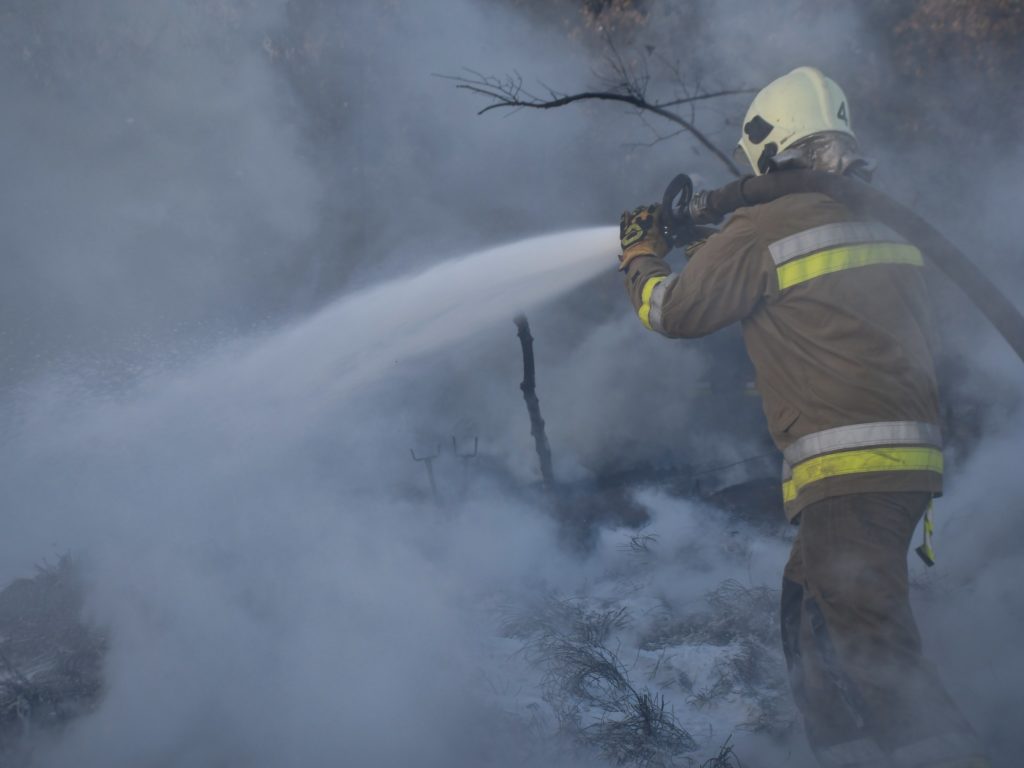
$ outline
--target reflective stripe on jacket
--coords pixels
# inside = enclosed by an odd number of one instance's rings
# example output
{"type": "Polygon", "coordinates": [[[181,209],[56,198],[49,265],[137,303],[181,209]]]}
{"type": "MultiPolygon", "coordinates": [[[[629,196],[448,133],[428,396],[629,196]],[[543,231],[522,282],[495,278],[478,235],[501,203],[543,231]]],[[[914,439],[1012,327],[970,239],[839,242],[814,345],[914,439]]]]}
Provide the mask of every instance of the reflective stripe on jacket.
{"type": "Polygon", "coordinates": [[[908,471],[927,471],[941,475],[943,467],[941,431],[935,424],[900,421],[848,425],[806,435],[785,448],[783,467],[783,495],[786,506],[800,506],[799,499],[802,492],[821,480],[849,475],[877,472],[908,471]]]}
{"type": "Polygon", "coordinates": [[[848,269],[880,264],[903,264],[921,267],[924,262],[919,251],[886,226],[876,222],[840,222],[818,226],[792,235],[770,244],[769,250],[776,268],[779,291],[818,277],[848,269]]]}
{"type": "Polygon", "coordinates": [[[672,274],[666,261],[652,257],[635,258],[626,272],[626,286],[643,325],[669,337],[700,337],[735,322],[740,322],[773,439],[786,456],[791,472],[784,487],[787,514],[792,520],[805,505],[824,498],[848,493],[904,490],[940,493],[942,465],[938,399],[932,359],[929,312],[920,252],[892,230],[877,222],[857,220],[846,207],[822,195],[808,193],[737,211],[719,233],[697,247],[682,272],[672,274]]]}

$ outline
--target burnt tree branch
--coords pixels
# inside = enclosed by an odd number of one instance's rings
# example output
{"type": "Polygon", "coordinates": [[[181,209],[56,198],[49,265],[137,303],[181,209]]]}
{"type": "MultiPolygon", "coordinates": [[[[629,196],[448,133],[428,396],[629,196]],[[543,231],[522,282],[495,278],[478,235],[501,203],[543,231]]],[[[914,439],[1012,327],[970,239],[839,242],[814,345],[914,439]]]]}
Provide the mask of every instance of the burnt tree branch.
{"type": "Polygon", "coordinates": [[[478,116],[499,109],[552,109],[583,101],[605,101],[623,103],[644,112],[652,113],[679,126],[722,163],[736,177],[743,175],[729,156],[713,143],[709,137],[697,128],[692,120],[686,119],[669,108],[727,96],[752,93],[751,89],[727,89],[684,96],[666,101],[650,101],[646,95],[648,75],[636,76],[629,71],[619,58],[615,58],[612,67],[615,74],[615,82],[609,81],[609,90],[589,90],[571,94],[560,93],[548,87],[546,96],[537,96],[524,88],[522,77],[517,73],[501,78],[468,70],[469,76],[439,76],[457,83],[455,87],[487,98],[493,101],[478,111],[478,116]]]}
{"type": "Polygon", "coordinates": [[[541,415],[539,400],[536,395],[535,369],[533,349],[533,340],[527,318],[522,314],[514,319],[522,349],[524,376],[520,387],[526,403],[531,425],[531,431],[540,463],[541,474],[546,488],[554,488],[555,481],[553,473],[551,453],[545,429],[545,423],[541,415]]]}

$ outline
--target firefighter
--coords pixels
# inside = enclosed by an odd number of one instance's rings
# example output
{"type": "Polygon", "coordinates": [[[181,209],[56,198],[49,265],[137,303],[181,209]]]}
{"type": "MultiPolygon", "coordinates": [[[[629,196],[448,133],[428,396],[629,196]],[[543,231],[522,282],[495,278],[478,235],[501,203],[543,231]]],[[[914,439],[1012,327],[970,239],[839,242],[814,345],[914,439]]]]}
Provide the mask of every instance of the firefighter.
{"type": "MultiPolygon", "coordinates": [[[[921,639],[909,605],[907,553],[915,528],[942,489],[940,409],[929,337],[930,323],[921,252],[880,222],[860,220],[841,204],[819,193],[800,193],[736,211],[718,233],[687,247],[688,264],[674,275],[663,258],[670,248],[659,225],[659,206],[645,206],[622,215],[620,266],[633,304],[644,327],[671,338],[697,338],[740,322],[772,438],[783,454],[783,499],[786,515],[799,529],[783,577],[781,608],[782,639],[794,696],[817,761],[824,767],[981,768],[988,766],[975,734],[922,654],[921,639]]],[[[812,67],[799,67],[758,92],[745,117],[737,151],[758,175],[798,167],[868,177],[872,165],[859,154],[846,98],[837,84],[812,67]]]]}

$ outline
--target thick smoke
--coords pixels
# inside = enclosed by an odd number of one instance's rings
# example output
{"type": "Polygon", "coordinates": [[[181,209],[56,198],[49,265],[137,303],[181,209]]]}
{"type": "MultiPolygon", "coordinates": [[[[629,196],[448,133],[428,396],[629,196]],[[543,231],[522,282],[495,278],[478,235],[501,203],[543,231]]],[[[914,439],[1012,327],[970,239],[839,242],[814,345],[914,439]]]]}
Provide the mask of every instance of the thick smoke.
{"type": "MultiPolygon", "coordinates": [[[[623,553],[634,531],[604,531],[590,554],[566,552],[551,516],[529,491],[538,474],[518,383],[521,372],[511,314],[529,304],[537,342],[539,390],[561,479],[584,480],[613,467],[727,463],[763,451],[758,430],[746,427],[739,436],[695,427],[705,403],[699,397],[722,346],[671,343],[644,331],[630,314],[609,254],[607,272],[567,295],[548,283],[513,308],[512,297],[480,294],[480,308],[445,300],[496,284],[500,265],[421,283],[431,264],[529,235],[613,223],[622,209],[653,198],[676,170],[690,170],[710,184],[727,181],[723,168],[682,137],[637,149],[652,137],[634,115],[604,106],[474,117],[481,104],[432,73],[521,71],[526,80],[568,89],[589,84],[605,65],[584,40],[501,2],[134,3],[117,0],[98,10],[67,3],[26,4],[4,18],[4,48],[21,58],[1,74],[0,153],[10,178],[0,194],[0,241],[9,255],[0,300],[4,354],[0,485],[8,533],[2,542],[4,580],[70,549],[84,561],[89,582],[89,617],[111,632],[105,694],[99,710],[37,747],[41,765],[551,765],[529,724],[530,671],[501,643],[492,603],[528,604],[547,593],[628,604],[642,627],[655,601],[685,612],[725,578],[775,587],[785,555],[785,538],[649,492],[636,497],[660,539],[642,574],[623,553]],[[435,467],[444,505],[434,507],[423,467],[409,458],[444,447],[435,467]],[[467,469],[448,448],[454,433],[464,447],[478,436],[481,456],[467,469]]],[[[953,476],[939,509],[938,574],[918,574],[926,644],[975,723],[999,754],[1016,754],[1021,609],[1012,587],[1020,572],[1019,489],[1014,487],[1021,424],[1013,414],[1022,373],[957,294],[944,308],[947,353],[961,363],[964,383],[999,392],[974,451],[953,476]]],[[[841,81],[872,31],[861,15],[820,13],[800,2],[784,4],[801,23],[780,23],[779,7],[737,0],[679,20],[680,9],[656,4],[648,42],[656,54],[680,59],[711,86],[756,86],[798,64],[817,64],[841,81]],[[658,29],[686,30],[684,38],[661,39],[658,29]]],[[[1007,164],[949,211],[944,185],[916,201],[961,243],[991,242],[993,254],[1008,253],[1016,238],[993,202],[1017,181],[1007,164]]],[[[913,199],[904,171],[930,169],[927,148],[908,154],[872,135],[892,187],[913,199]]],[[[677,714],[712,751],[743,718],[734,712],[691,713],[682,698],[677,714]]],[[[723,147],[730,146],[745,96],[701,109],[701,126],[723,147]]],[[[800,742],[771,744],[740,732],[765,765],[800,765],[800,742]]],[[[1022,285],[1017,263],[978,253],[1006,286],[1022,285]]],[[[565,275],[564,262],[540,277],[565,275]]]]}
{"type": "Polygon", "coordinates": [[[2,241],[7,258],[2,303],[5,349],[5,383],[65,361],[78,370],[94,368],[109,377],[115,364],[124,367],[163,357],[175,348],[253,323],[295,298],[296,286],[280,286],[280,275],[291,270],[297,246],[313,232],[322,183],[300,153],[300,127],[286,82],[271,72],[258,45],[262,31],[277,15],[253,6],[244,20],[228,20],[212,7],[122,3],[91,9],[72,3],[25,4],[4,14],[5,54],[12,56],[0,81],[3,97],[1,154],[7,178],[2,194],[2,241]],[[259,297],[262,308],[247,304],[248,297],[259,297]]]}

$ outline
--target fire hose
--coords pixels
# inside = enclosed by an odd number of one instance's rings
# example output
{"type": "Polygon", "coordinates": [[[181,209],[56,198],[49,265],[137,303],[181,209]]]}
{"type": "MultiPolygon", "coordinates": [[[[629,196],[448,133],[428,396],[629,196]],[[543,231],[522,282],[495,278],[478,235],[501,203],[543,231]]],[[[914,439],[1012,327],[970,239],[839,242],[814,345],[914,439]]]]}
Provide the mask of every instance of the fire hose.
{"type": "Polygon", "coordinates": [[[758,176],[747,176],[714,190],[702,191],[694,195],[692,180],[684,174],[677,175],[666,189],[662,204],[661,221],[667,239],[674,244],[681,244],[705,237],[716,231],[706,225],[716,224],[738,208],[766,203],[789,194],[812,192],[821,193],[843,204],[858,215],[878,221],[888,226],[921,250],[929,261],[960,287],[1024,362],[1024,315],[968,257],[919,215],[857,178],[812,170],[785,170],[758,176]]]}

